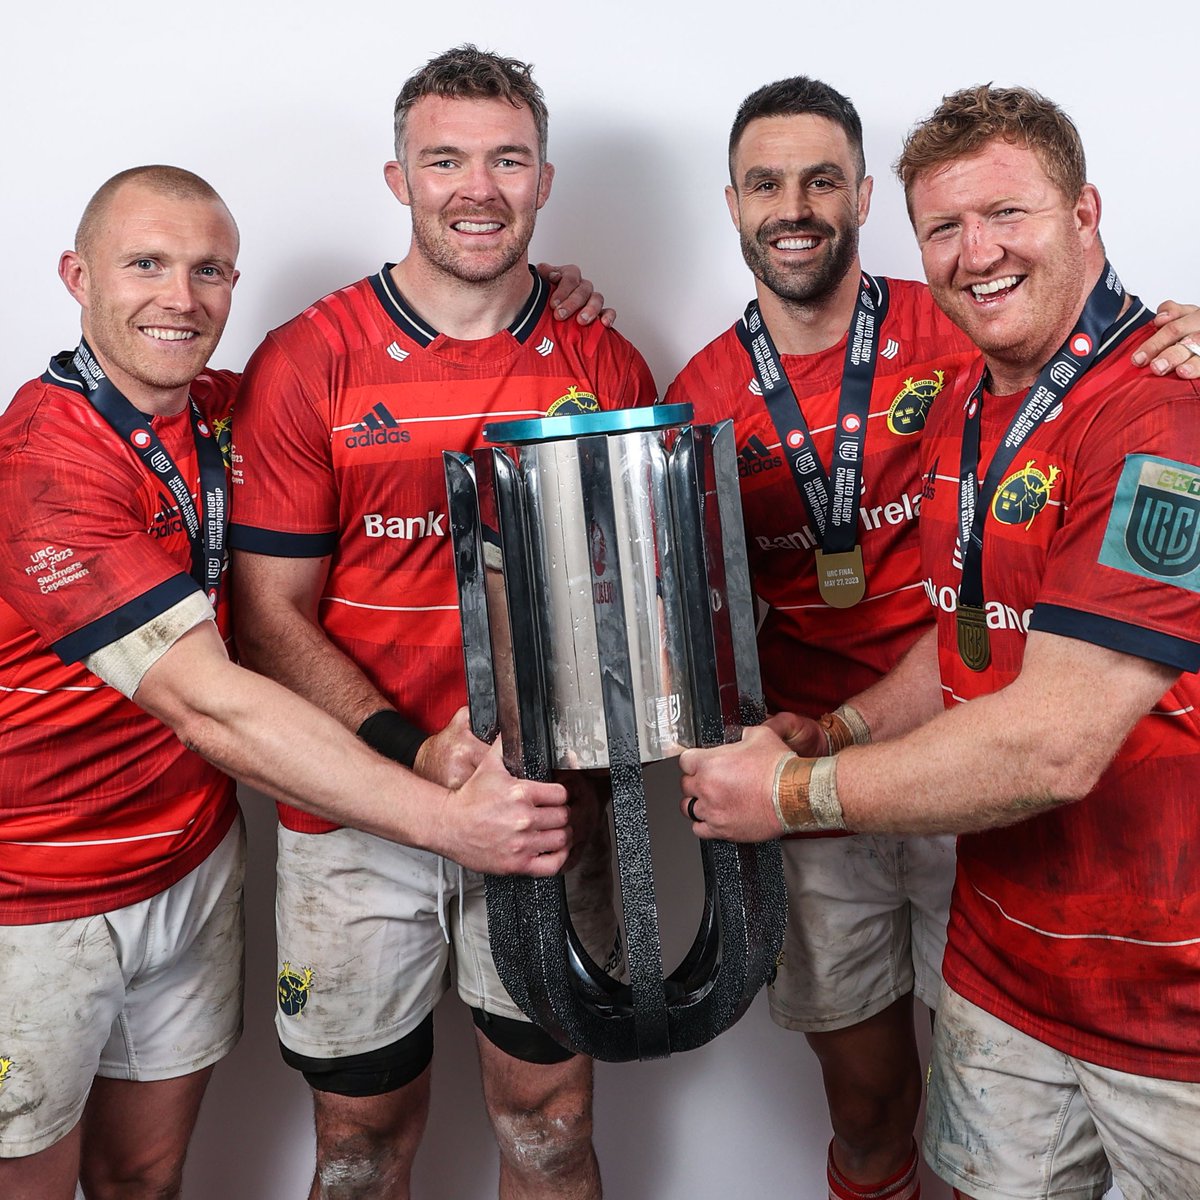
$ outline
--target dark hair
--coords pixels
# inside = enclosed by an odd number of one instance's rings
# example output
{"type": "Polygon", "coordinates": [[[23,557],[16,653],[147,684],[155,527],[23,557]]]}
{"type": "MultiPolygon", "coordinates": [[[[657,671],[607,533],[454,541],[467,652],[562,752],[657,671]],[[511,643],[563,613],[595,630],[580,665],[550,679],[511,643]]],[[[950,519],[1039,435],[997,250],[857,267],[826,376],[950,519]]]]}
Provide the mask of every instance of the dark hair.
{"type": "Polygon", "coordinates": [[[827,118],[842,128],[854,153],[859,183],[865,177],[866,171],[861,119],[850,99],[823,82],[804,76],[796,76],[766,85],[751,93],[740,105],[730,133],[728,150],[731,181],[736,186],[734,175],[734,159],[738,144],[748,124],[758,118],[810,115],[827,118]]]}
{"type": "Polygon", "coordinates": [[[395,151],[397,160],[403,162],[407,117],[412,106],[424,96],[475,99],[503,99],[516,108],[527,107],[537,128],[539,157],[544,162],[546,158],[548,131],[548,113],[541,87],[532,79],[532,64],[480,50],[472,44],[465,44],[438,55],[406,80],[395,103],[394,116],[395,151]]]}
{"type": "Polygon", "coordinates": [[[1037,156],[1047,176],[1071,202],[1078,197],[1086,181],[1086,160],[1077,127],[1059,106],[1030,88],[1000,88],[985,84],[946,95],[936,110],[909,132],[895,168],[908,196],[919,175],[980,151],[990,142],[997,139],[1030,148],[1037,156]]]}
{"type": "Polygon", "coordinates": [[[75,247],[77,252],[85,254],[115,195],[125,184],[136,183],[159,193],[176,199],[214,202],[228,209],[221,197],[207,181],[189,170],[173,166],[154,164],[125,169],[108,179],[95,193],[86,205],[76,232],[75,247]]]}

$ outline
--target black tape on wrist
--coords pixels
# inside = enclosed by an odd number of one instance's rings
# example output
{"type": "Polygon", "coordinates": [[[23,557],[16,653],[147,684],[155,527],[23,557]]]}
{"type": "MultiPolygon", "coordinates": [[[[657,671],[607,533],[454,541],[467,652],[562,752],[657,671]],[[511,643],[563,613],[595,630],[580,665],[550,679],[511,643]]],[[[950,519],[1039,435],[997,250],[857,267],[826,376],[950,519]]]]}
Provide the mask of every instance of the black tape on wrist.
{"type": "Polygon", "coordinates": [[[411,769],[414,765],[417,753],[429,735],[411,723],[395,710],[384,709],[374,713],[361,724],[356,735],[379,753],[411,769]]]}

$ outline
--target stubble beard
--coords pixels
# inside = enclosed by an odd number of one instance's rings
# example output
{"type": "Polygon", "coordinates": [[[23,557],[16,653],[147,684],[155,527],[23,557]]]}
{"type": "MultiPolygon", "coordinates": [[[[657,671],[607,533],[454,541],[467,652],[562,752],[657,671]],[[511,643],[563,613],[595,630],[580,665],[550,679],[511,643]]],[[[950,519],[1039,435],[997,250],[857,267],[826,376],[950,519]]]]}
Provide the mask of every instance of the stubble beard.
{"type": "MultiPolygon", "coordinates": [[[[449,243],[449,235],[444,235],[438,218],[414,217],[412,225],[414,243],[420,255],[437,270],[466,283],[489,283],[507,274],[514,266],[525,261],[534,226],[533,218],[529,219],[525,228],[517,230],[509,244],[494,251],[476,254],[468,250],[456,250],[449,243]]],[[[492,220],[494,214],[458,214],[454,220],[492,220]]],[[[506,231],[512,231],[518,221],[505,221],[506,231]]]]}
{"type": "Polygon", "coordinates": [[[741,233],[741,245],[743,256],[753,275],[776,296],[788,303],[807,306],[817,303],[834,293],[854,264],[858,249],[858,226],[840,230],[824,224],[778,222],[764,227],[753,234],[741,233]],[[823,260],[794,270],[781,268],[771,260],[770,242],[784,236],[801,236],[815,234],[825,239],[828,249],[823,260]]]}
{"type": "Polygon", "coordinates": [[[144,336],[137,326],[157,324],[168,327],[175,323],[167,316],[159,321],[138,318],[127,322],[116,312],[100,305],[95,308],[87,327],[88,343],[94,353],[141,386],[168,392],[189,385],[205,369],[224,328],[200,331],[188,345],[189,362],[175,365],[155,361],[153,344],[142,344],[144,336]]]}

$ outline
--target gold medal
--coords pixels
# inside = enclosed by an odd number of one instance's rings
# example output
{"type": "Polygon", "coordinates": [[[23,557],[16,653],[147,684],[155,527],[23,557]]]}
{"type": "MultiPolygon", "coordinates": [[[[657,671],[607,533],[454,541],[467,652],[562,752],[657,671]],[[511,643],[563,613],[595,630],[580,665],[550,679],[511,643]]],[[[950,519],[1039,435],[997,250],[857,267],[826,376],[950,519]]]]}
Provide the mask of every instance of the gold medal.
{"type": "Polygon", "coordinates": [[[960,658],[969,669],[977,672],[985,670],[990,662],[990,647],[985,608],[981,606],[964,604],[959,600],[956,610],[956,624],[957,644],[960,658]]]}
{"type": "Polygon", "coordinates": [[[815,554],[820,594],[825,604],[838,609],[849,608],[861,601],[865,593],[865,574],[861,547],[856,545],[849,551],[837,553],[828,553],[818,549],[815,554]]]}

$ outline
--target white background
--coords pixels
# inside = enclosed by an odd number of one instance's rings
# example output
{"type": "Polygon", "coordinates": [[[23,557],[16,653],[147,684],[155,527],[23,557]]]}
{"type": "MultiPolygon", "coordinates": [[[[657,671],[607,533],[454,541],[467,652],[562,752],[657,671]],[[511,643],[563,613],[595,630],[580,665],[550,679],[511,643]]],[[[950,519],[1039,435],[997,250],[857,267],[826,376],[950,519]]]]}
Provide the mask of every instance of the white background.
{"type": "MultiPolygon", "coordinates": [[[[239,367],[263,335],[320,295],[405,252],[407,218],[384,187],[380,166],[391,154],[391,106],[404,77],[435,53],[466,39],[534,62],[552,112],[550,156],[559,172],[533,246],[535,258],[580,261],[619,309],[621,329],[645,352],[661,391],[691,354],[735,320],[752,291],[722,199],[727,131],[739,100],[763,82],[805,71],[850,94],[864,118],[868,164],[876,178],[875,209],[864,235],[863,265],[873,272],[919,277],[919,263],[890,168],[905,130],[952,88],[987,81],[1035,85],[1076,117],[1105,206],[1103,229],[1110,255],[1128,287],[1153,303],[1166,296],[1200,298],[1195,222],[1194,4],[1119,6],[1109,0],[1073,5],[1017,0],[996,6],[925,2],[845,5],[675,3],[527,4],[229,3],[135,5],[57,0],[5,15],[0,93],[3,165],[0,210],[7,292],[0,343],[0,404],[77,336],[76,310],[54,273],[89,194],[112,172],[141,162],[173,162],[200,172],[225,196],[241,226],[244,247],[234,313],[214,365],[239,367]]],[[[815,1065],[801,1037],[774,1029],[760,999],[739,1026],[709,1047],[665,1062],[597,1068],[597,1142],[610,1199],[664,1200],[765,1195],[821,1200],[828,1129],[815,1065]]],[[[313,1159],[306,1087],[279,1063],[271,1023],[276,971],[270,925],[272,812],[259,798],[247,798],[252,837],[247,1037],[215,1077],[187,1171],[189,1196],[274,1200],[305,1195],[313,1159]]],[[[495,1158],[477,1094],[469,1023],[454,1004],[440,1010],[434,1110],[417,1171],[417,1194],[427,1200],[474,1200],[494,1194],[495,1158]]],[[[660,880],[670,956],[679,954],[697,915],[695,854],[674,816],[669,785],[659,781],[655,802],[660,880]]]]}

